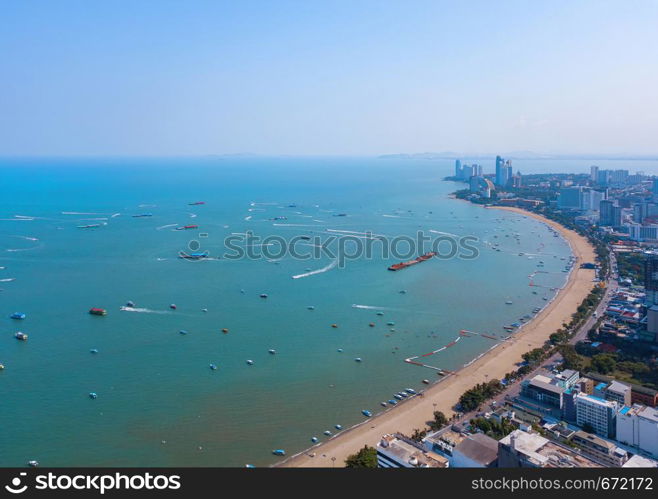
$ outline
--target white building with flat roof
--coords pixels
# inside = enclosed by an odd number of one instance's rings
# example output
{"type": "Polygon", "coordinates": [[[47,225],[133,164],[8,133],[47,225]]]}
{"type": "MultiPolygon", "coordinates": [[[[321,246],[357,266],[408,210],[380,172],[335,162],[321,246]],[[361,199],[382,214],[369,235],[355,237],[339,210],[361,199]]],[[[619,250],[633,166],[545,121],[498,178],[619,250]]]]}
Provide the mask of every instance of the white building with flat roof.
{"type": "Polygon", "coordinates": [[[576,422],[578,426],[582,427],[588,424],[592,426],[596,434],[606,438],[615,438],[616,428],[615,422],[618,405],[617,402],[603,399],[595,396],[580,393],[575,397],[576,418],[576,422]]]}
{"type": "Polygon", "coordinates": [[[400,435],[395,435],[387,434],[382,436],[381,441],[376,445],[378,467],[383,468],[445,468],[449,467],[448,459],[433,452],[425,450],[422,446],[400,435]]]}
{"type": "Polygon", "coordinates": [[[642,450],[658,458],[658,409],[637,404],[631,407],[623,406],[617,415],[616,422],[616,426],[617,440],[622,443],[642,450]]]}

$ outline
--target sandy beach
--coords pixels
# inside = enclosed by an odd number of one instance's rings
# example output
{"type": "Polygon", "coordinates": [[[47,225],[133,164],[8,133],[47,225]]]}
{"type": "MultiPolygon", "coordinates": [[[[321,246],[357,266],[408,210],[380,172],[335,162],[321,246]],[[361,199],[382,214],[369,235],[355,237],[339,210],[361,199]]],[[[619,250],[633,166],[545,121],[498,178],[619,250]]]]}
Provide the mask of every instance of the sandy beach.
{"type": "Polygon", "coordinates": [[[501,344],[470,365],[427,389],[422,397],[415,397],[386,412],[344,432],[325,442],[282,462],[277,466],[296,467],[342,467],[346,458],[366,445],[375,446],[383,434],[397,432],[410,435],[415,428],[424,428],[434,411],[439,410],[450,416],[453,412],[452,408],[457,402],[462,393],[476,384],[496,378],[501,379],[507,373],[515,369],[515,365],[522,360],[522,355],[533,348],[542,346],[552,333],[571,320],[571,316],[593,287],[594,270],[579,269],[581,262],[593,262],[595,258],[594,250],[584,237],[552,221],[521,209],[506,207],[494,207],[499,209],[513,212],[540,220],[558,230],[569,243],[576,260],[567,282],[551,303],[528,324],[512,336],[512,340],[501,344]]]}

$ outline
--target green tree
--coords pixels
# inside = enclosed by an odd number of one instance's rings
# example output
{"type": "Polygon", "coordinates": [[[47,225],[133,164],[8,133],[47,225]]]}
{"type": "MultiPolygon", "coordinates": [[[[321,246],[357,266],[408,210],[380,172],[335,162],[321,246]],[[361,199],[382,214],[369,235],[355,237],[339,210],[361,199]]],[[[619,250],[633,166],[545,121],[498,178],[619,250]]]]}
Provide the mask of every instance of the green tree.
{"type": "Polygon", "coordinates": [[[594,370],[602,374],[608,374],[616,369],[616,360],[614,356],[610,354],[599,354],[592,357],[591,365],[594,370]]]}
{"type": "Polygon", "coordinates": [[[377,468],[377,458],[376,449],[367,445],[366,445],[356,453],[351,455],[346,459],[345,464],[347,468],[377,468]]]}

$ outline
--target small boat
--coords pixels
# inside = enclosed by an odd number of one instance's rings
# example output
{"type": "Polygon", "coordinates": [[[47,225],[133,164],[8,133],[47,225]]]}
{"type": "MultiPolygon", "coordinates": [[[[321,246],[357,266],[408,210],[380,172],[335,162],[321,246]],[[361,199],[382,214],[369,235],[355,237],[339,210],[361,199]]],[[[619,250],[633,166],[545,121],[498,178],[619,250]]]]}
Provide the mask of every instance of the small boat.
{"type": "Polygon", "coordinates": [[[388,403],[392,405],[395,405],[399,402],[398,401],[394,399],[390,399],[389,401],[388,399],[388,403]]]}
{"type": "Polygon", "coordinates": [[[337,351],[338,353],[342,353],[343,351],[343,349],[342,348],[338,348],[337,351]]]}
{"type": "Polygon", "coordinates": [[[94,315],[100,316],[104,316],[107,315],[107,311],[105,309],[99,308],[94,307],[89,310],[89,314],[94,315]]]}
{"type": "Polygon", "coordinates": [[[151,217],[153,216],[152,213],[141,213],[143,214],[137,214],[131,216],[134,218],[151,217]]]}
{"type": "Polygon", "coordinates": [[[423,379],[422,382],[424,384],[430,384],[430,381],[427,379],[423,379]]]}
{"type": "Polygon", "coordinates": [[[174,230],[185,230],[196,229],[200,226],[193,224],[189,224],[191,225],[180,226],[182,227],[178,227],[174,230]]]}
{"type": "Polygon", "coordinates": [[[135,303],[132,301],[128,301],[125,305],[125,307],[129,308],[133,308],[135,307],[135,303]]]}
{"type": "Polygon", "coordinates": [[[217,368],[218,367],[214,364],[212,362],[209,366],[210,369],[212,370],[216,370],[217,368]]]}
{"type": "Polygon", "coordinates": [[[367,417],[371,417],[372,415],[373,414],[369,411],[367,410],[363,410],[361,411],[363,415],[367,417]]]}
{"type": "Polygon", "coordinates": [[[285,456],[285,454],[286,454],[284,449],[277,449],[272,451],[272,454],[279,456],[285,456]]]}
{"type": "Polygon", "coordinates": [[[267,351],[269,352],[268,353],[273,355],[276,354],[276,350],[272,349],[271,349],[267,351]]]}
{"type": "Polygon", "coordinates": [[[506,300],[508,301],[505,301],[505,304],[510,305],[514,303],[510,300],[506,300]]]}
{"type": "Polygon", "coordinates": [[[174,304],[170,304],[169,307],[170,309],[175,310],[177,309],[177,306],[174,304]]]}
{"type": "Polygon", "coordinates": [[[337,424],[335,425],[335,429],[340,430],[342,430],[343,427],[341,426],[343,425],[337,424]]]}
{"type": "Polygon", "coordinates": [[[387,322],[387,325],[389,326],[393,326],[396,324],[394,323],[396,322],[391,321],[387,322]]]}
{"type": "Polygon", "coordinates": [[[311,442],[316,443],[318,442],[318,438],[316,437],[312,437],[311,440],[311,442]]]}
{"type": "Polygon", "coordinates": [[[28,337],[28,335],[24,333],[20,332],[18,332],[15,335],[14,334],[15,338],[21,341],[27,341],[28,337]]]}
{"type": "Polygon", "coordinates": [[[2,370],[6,367],[4,365],[0,363],[0,370],[2,370]]]}
{"type": "Polygon", "coordinates": [[[401,294],[405,294],[408,292],[405,290],[400,290],[399,293],[401,294]]]}
{"type": "Polygon", "coordinates": [[[261,295],[260,293],[260,298],[266,299],[267,297],[268,299],[268,295],[264,293],[262,293],[261,295]]]}
{"type": "Polygon", "coordinates": [[[222,333],[226,334],[230,331],[226,328],[223,328],[222,331],[222,333]]]}
{"type": "Polygon", "coordinates": [[[207,313],[208,311],[208,309],[207,308],[203,308],[202,311],[202,312],[207,313]]]}
{"type": "Polygon", "coordinates": [[[299,237],[301,238],[299,239],[305,240],[309,240],[312,238],[309,236],[303,235],[299,237]]]}
{"type": "Polygon", "coordinates": [[[312,311],[313,310],[316,308],[313,306],[308,306],[307,309],[312,311]]]}
{"type": "Polygon", "coordinates": [[[398,393],[401,397],[406,398],[409,396],[407,393],[403,392],[400,392],[398,393]]]}
{"type": "Polygon", "coordinates": [[[96,228],[101,226],[101,224],[88,224],[86,225],[81,225],[77,226],[77,228],[86,229],[92,228],[96,228]]]}
{"type": "Polygon", "coordinates": [[[188,333],[188,331],[184,330],[179,330],[179,334],[183,335],[187,335],[188,333]]]}
{"type": "Polygon", "coordinates": [[[376,313],[376,315],[381,316],[385,315],[383,314],[385,313],[380,311],[376,313]]]}
{"type": "Polygon", "coordinates": [[[250,359],[248,360],[246,360],[246,364],[249,365],[253,365],[254,363],[254,361],[250,359]]]}
{"type": "Polygon", "coordinates": [[[92,354],[96,354],[98,353],[98,349],[94,348],[92,348],[91,350],[90,348],[90,353],[92,354]]]}
{"type": "Polygon", "coordinates": [[[375,323],[371,323],[373,322],[369,323],[370,328],[371,327],[375,327],[375,323]]]}
{"type": "Polygon", "coordinates": [[[10,318],[12,319],[19,320],[23,320],[26,318],[26,314],[24,313],[16,312],[12,314],[11,314],[10,318]]]}
{"type": "Polygon", "coordinates": [[[91,399],[95,399],[97,398],[97,394],[95,392],[91,392],[90,391],[89,396],[91,399]]]}
{"type": "Polygon", "coordinates": [[[251,464],[245,464],[245,468],[247,468],[252,469],[256,467],[255,465],[251,464]]]}
{"type": "Polygon", "coordinates": [[[412,394],[413,395],[417,393],[414,389],[408,388],[405,389],[405,390],[408,394],[412,394]]]}
{"type": "Polygon", "coordinates": [[[398,400],[402,400],[404,398],[399,394],[394,394],[394,398],[398,400]]]}
{"type": "Polygon", "coordinates": [[[356,363],[357,362],[362,362],[362,358],[358,357],[354,359],[356,363]]]}
{"type": "Polygon", "coordinates": [[[209,256],[209,252],[208,251],[202,252],[197,252],[189,254],[182,251],[180,251],[179,254],[179,258],[180,258],[188,260],[199,260],[207,258],[209,256]]]}
{"type": "Polygon", "coordinates": [[[327,430],[322,433],[326,436],[331,436],[332,434],[332,432],[328,430],[327,430]]]}
{"type": "Polygon", "coordinates": [[[203,201],[198,201],[189,203],[187,204],[190,206],[204,205],[206,203],[203,201]]]}
{"type": "Polygon", "coordinates": [[[39,466],[39,462],[35,460],[29,460],[27,464],[31,467],[37,467],[39,466]]]}
{"type": "Polygon", "coordinates": [[[387,407],[387,403],[386,402],[382,402],[379,404],[383,407],[387,407]]]}
{"type": "Polygon", "coordinates": [[[334,324],[331,325],[332,328],[338,328],[338,325],[334,323],[334,324]]]}

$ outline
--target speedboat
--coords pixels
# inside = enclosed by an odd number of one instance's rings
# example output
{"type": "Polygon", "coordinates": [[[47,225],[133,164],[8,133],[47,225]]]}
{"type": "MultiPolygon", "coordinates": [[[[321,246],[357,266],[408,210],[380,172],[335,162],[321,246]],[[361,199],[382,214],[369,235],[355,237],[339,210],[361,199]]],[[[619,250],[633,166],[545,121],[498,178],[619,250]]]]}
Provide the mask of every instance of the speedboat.
{"type": "Polygon", "coordinates": [[[131,308],[135,307],[135,303],[132,301],[128,301],[125,305],[125,307],[130,308],[131,308]]]}
{"type": "Polygon", "coordinates": [[[276,350],[272,349],[268,350],[268,354],[269,353],[273,355],[276,354],[276,350]]]}
{"type": "Polygon", "coordinates": [[[362,410],[362,414],[367,417],[371,417],[372,415],[372,413],[370,411],[366,410],[362,410]]]}
{"type": "Polygon", "coordinates": [[[308,306],[307,309],[312,311],[313,310],[316,308],[313,306],[308,306]]]}
{"type": "Polygon", "coordinates": [[[379,404],[383,407],[387,407],[387,403],[386,402],[382,402],[379,404]]]}
{"type": "Polygon", "coordinates": [[[98,352],[98,349],[94,348],[92,348],[91,350],[90,348],[90,353],[95,354],[99,353],[98,352]]]}
{"type": "Polygon", "coordinates": [[[267,299],[268,295],[264,293],[260,294],[260,297],[265,299],[266,297],[267,299]]]}
{"type": "Polygon", "coordinates": [[[403,397],[399,394],[394,394],[394,398],[398,400],[402,400],[403,397]]]}
{"type": "Polygon", "coordinates": [[[336,424],[335,427],[335,429],[340,430],[342,430],[342,425],[338,424],[336,424]]]}
{"type": "Polygon", "coordinates": [[[217,366],[216,365],[211,363],[209,366],[210,369],[212,370],[216,370],[217,368],[217,366]]]}
{"type": "Polygon", "coordinates": [[[272,454],[279,456],[285,456],[285,454],[286,454],[284,449],[277,449],[272,451],[272,454]]]}
{"type": "Polygon", "coordinates": [[[180,329],[179,334],[183,335],[187,335],[189,333],[185,330],[181,330],[180,329]]]}
{"type": "Polygon", "coordinates": [[[174,304],[170,304],[169,308],[173,310],[176,310],[177,308],[178,307],[174,304]]]}
{"type": "Polygon", "coordinates": [[[94,315],[100,316],[104,316],[107,315],[107,311],[105,309],[93,307],[89,310],[89,314],[94,315]]]}
{"type": "Polygon", "coordinates": [[[343,349],[342,348],[338,348],[337,351],[338,353],[342,353],[343,351],[343,349]]]}
{"type": "Polygon", "coordinates": [[[403,397],[403,398],[407,398],[409,395],[407,393],[403,392],[399,392],[399,395],[403,397]]]}
{"type": "Polygon", "coordinates": [[[31,467],[37,467],[39,466],[39,462],[35,460],[29,460],[27,464],[31,467]]]}
{"type": "Polygon", "coordinates": [[[16,312],[12,314],[11,314],[10,318],[13,319],[19,320],[23,320],[26,318],[26,314],[24,313],[16,312]]]}
{"type": "Polygon", "coordinates": [[[311,442],[316,443],[318,442],[318,438],[316,437],[312,437],[311,440],[311,442]]]}
{"type": "Polygon", "coordinates": [[[389,401],[388,399],[388,403],[392,405],[395,405],[399,402],[398,401],[394,399],[390,399],[389,401]]]}
{"type": "Polygon", "coordinates": [[[323,432],[325,436],[330,436],[332,435],[331,431],[327,430],[323,432]]]}
{"type": "Polygon", "coordinates": [[[97,394],[95,392],[91,392],[90,391],[89,396],[91,399],[95,399],[97,398],[97,394]]]}
{"type": "Polygon", "coordinates": [[[18,332],[15,334],[15,338],[21,341],[27,341],[28,337],[28,335],[24,333],[20,332],[18,332]]]}
{"type": "Polygon", "coordinates": [[[376,315],[381,316],[385,315],[384,314],[384,313],[380,311],[376,313],[376,315]]]}
{"type": "Polygon", "coordinates": [[[254,361],[250,359],[245,362],[249,365],[253,365],[254,363],[254,361]]]}
{"type": "Polygon", "coordinates": [[[405,391],[409,394],[416,394],[416,391],[415,390],[410,388],[406,388],[405,391]]]}
{"type": "Polygon", "coordinates": [[[356,362],[362,362],[362,358],[358,357],[354,359],[356,362]]]}
{"type": "Polygon", "coordinates": [[[423,378],[422,383],[426,384],[430,384],[430,381],[428,379],[424,379],[423,378]]]}

